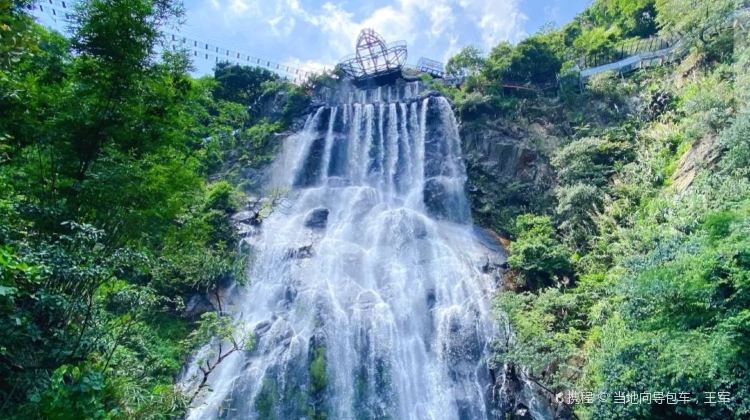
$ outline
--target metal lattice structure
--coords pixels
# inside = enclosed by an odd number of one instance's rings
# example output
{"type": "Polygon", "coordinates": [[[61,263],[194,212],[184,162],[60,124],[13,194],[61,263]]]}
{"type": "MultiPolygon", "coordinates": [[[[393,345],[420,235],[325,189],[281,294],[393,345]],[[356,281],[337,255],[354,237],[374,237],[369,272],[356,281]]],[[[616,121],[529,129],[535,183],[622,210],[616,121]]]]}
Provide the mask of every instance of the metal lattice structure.
{"type": "Polygon", "coordinates": [[[441,78],[445,76],[444,66],[441,62],[423,57],[418,60],[416,67],[417,70],[431,75],[434,77],[441,78]]]}
{"type": "Polygon", "coordinates": [[[381,36],[371,29],[365,29],[359,34],[356,45],[356,53],[343,59],[339,66],[342,71],[348,76],[355,79],[361,79],[375,77],[400,71],[406,61],[407,55],[406,43],[402,41],[387,44],[381,36]]]}

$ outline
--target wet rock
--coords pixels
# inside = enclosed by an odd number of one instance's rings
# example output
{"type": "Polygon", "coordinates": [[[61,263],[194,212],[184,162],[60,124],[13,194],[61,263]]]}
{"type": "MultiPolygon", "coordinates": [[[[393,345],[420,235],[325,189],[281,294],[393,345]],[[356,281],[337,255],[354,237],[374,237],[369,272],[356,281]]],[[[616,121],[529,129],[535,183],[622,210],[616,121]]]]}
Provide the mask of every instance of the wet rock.
{"type": "Polygon", "coordinates": [[[214,306],[211,302],[205,295],[201,294],[196,294],[191,296],[187,303],[182,315],[187,318],[197,318],[204,313],[210,312],[215,310],[214,306]]]}
{"type": "Polygon", "coordinates": [[[246,200],[246,207],[248,210],[255,211],[257,212],[260,208],[260,198],[255,196],[249,196],[246,200]]]}
{"type": "Polygon", "coordinates": [[[257,217],[257,212],[249,210],[244,210],[246,211],[241,211],[237,213],[232,216],[232,220],[237,223],[249,223],[257,217]]]}
{"type": "Polygon", "coordinates": [[[257,236],[250,236],[242,239],[239,243],[239,252],[243,255],[249,255],[255,248],[257,244],[256,240],[257,236]]]}
{"type": "Polygon", "coordinates": [[[296,249],[292,249],[288,250],[285,256],[288,259],[302,259],[311,258],[313,255],[313,244],[309,244],[303,246],[296,249]]]}
{"type": "Polygon", "coordinates": [[[257,226],[241,223],[240,222],[237,226],[238,233],[241,238],[246,238],[256,236],[260,231],[257,226]]]}
{"type": "Polygon", "coordinates": [[[352,183],[351,182],[344,178],[337,176],[333,176],[328,178],[326,182],[329,187],[337,188],[342,188],[350,185],[352,183]]]}
{"type": "Polygon", "coordinates": [[[507,271],[509,267],[507,263],[507,260],[504,255],[495,253],[489,253],[485,255],[480,267],[481,271],[485,274],[497,273],[498,274],[503,274],[507,271]]]}
{"type": "Polygon", "coordinates": [[[473,226],[473,231],[475,236],[484,247],[493,252],[498,253],[504,253],[504,248],[502,244],[500,236],[491,230],[477,226],[473,226]]]}
{"type": "Polygon", "coordinates": [[[379,299],[377,295],[371,290],[368,290],[363,292],[358,296],[357,301],[357,306],[362,310],[366,310],[371,309],[378,303],[379,299]]]}
{"type": "Polygon", "coordinates": [[[522,404],[519,404],[516,408],[514,412],[514,416],[521,418],[531,418],[528,407],[522,404]]]}
{"type": "Polygon", "coordinates": [[[254,328],[253,334],[258,337],[269,331],[272,325],[273,324],[269,321],[263,321],[256,325],[255,330],[254,328]]]}
{"type": "Polygon", "coordinates": [[[286,287],[284,294],[284,298],[286,302],[291,303],[295,300],[298,292],[296,288],[292,285],[290,285],[286,287]]]}
{"type": "MultiPolygon", "coordinates": [[[[312,141],[307,158],[302,164],[302,169],[298,172],[294,181],[294,187],[306,187],[315,185],[320,180],[321,172],[322,159],[325,148],[325,136],[321,136],[312,141]]],[[[321,118],[321,121],[326,121],[327,119],[321,118]]]]}
{"type": "Polygon", "coordinates": [[[543,388],[528,377],[515,366],[511,364],[507,364],[491,372],[495,383],[491,392],[491,397],[493,404],[493,414],[498,418],[535,418],[569,420],[573,417],[569,407],[556,402],[555,397],[550,391],[543,388]]]}
{"type": "Polygon", "coordinates": [[[326,208],[317,208],[309,212],[304,223],[305,226],[312,229],[326,229],[329,214],[329,210],[326,208]]]}
{"type": "Polygon", "coordinates": [[[274,342],[278,344],[282,344],[284,347],[288,347],[291,341],[294,336],[294,331],[288,323],[284,322],[279,326],[279,331],[276,331],[276,335],[273,338],[274,342]]]}
{"type": "Polygon", "coordinates": [[[469,205],[463,193],[462,185],[452,185],[457,180],[450,180],[440,177],[426,180],[423,192],[423,197],[425,205],[430,214],[434,217],[461,223],[469,220],[469,205]]]}
{"type": "Polygon", "coordinates": [[[427,290],[426,299],[427,306],[430,310],[434,308],[437,301],[436,290],[432,288],[427,290]]]}

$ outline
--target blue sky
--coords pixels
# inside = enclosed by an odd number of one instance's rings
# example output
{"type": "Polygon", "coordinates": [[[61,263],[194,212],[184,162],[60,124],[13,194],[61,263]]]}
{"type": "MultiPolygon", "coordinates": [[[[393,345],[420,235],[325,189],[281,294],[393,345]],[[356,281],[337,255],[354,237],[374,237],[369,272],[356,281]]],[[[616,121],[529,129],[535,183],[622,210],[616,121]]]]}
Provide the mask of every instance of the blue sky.
{"type": "MultiPolygon", "coordinates": [[[[334,65],[340,58],[352,52],[357,35],[362,28],[370,27],[382,34],[386,41],[405,40],[408,46],[410,63],[415,63],[421,56],[444,61],[462,47],[473,44],[486,52],[502,40],[516,42],[535,32],[546,22],[555,22],[558,26],[567,22],[588,5],[591,0],[374,0],[370,1],[332,0],[185,0],[186,22],[182,30],[186,35],[232,49],[265,58],[314,70],[334,65]]],[[[200,73],[211,71],[211,64],[196,62],[200,73]]]]}

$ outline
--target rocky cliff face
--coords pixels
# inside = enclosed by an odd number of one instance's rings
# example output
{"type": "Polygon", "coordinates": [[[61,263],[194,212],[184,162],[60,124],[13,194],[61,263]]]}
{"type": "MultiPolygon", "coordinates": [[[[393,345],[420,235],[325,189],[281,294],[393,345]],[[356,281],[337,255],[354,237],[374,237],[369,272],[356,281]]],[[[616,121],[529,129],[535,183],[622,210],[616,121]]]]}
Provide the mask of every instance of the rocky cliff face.
{"type": "MultiPolygon", "coordinates": [[[[519,123],[506,119],[481,117],[464,118],[460,123],[463,156],[467,169],[467,188],[474,222],[491,229],[484,234],[494,238],[495,243],[507,247],[507,238],[512,232],[516,215],[549,206],[554,182],[554,172],[549,162],[549,152],[557,146],[563,134],[556,127],[539,123],[519,123]]],[[[568,407],[556,402],[556,397],[547,390],[527,378],[519,367],[510,365],[495,366],[493,373],[492,399],[494,404],[493,417],[518,419],[545,418],[568,419],[572,417],[568,407]]],[[[504,261],[497,268],[501,273],[508,269],[504,261]]],[[[501,336],[494,351],[501,351],[503,340],[501,336]]],[[[502,336],[510,340],[511,332],[507,329],[502,336]]]]}
{"type": "Polygon", "coordinates": [[[538,124],[521,125],[498,119],[479,118],[475,119],[467,119],[461,122],[460,131],[468,178],[467,187],[475,222],[495,230],[503,235],[507,235],[512,232],[515,216],[521,213],[529,212],[544,205],[551,197],[553,174],[546,151],[558,140],[545,128],[538,124]]]}

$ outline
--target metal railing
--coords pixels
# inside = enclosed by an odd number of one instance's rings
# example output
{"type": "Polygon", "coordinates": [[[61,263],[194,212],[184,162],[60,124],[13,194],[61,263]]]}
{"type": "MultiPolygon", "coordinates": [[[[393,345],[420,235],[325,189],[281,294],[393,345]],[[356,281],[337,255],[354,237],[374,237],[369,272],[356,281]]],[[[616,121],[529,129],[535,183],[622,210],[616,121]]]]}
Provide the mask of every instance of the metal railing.
{"type": "MultiPolygon", "coordinates": [[[[234,64],[265,68],[277,74],[283,79],[301,85],[318,72],[296,66],[292,64],[261,57],[235,48],[231,48],[209,41],[190,36],[174,30],[163,30],[164,36],[160,45],[162,49],[179,50],[186,51],[189,57],[195,60],[200,60],[212,63],[229,62],[234,64]]],[[[68,0],[43,0],[30,6],[30,12],[34,13],[41,12],[54,20],[68,23],[72,22],[77,2],[68,0]]],[[[320,72],[328,70],[324,68],[320,72]]]]}

